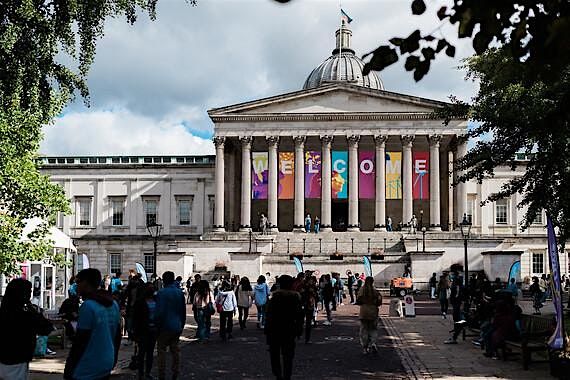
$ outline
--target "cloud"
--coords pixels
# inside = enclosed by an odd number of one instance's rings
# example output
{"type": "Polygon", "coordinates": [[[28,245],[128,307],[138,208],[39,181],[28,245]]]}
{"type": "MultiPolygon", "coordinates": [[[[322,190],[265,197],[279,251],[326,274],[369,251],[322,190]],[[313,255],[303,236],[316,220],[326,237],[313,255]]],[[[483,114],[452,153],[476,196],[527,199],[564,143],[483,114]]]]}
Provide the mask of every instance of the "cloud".
{"type": "MultiPolygon", "coordinates": [[[[283,6],[272,0],[240,1],[199,1],[195,8],[182,1],[160,0],[158,4],[156,22],[142,14],[133,27],[120,18],[107,20],[104,38],[97,43],[97,54],[88,79],[91,95],[91,108],[86,108],[80,99],[69,106],[54,128],[46,129],[46,140],[42,147],[47,154],[65,154],[64,148],[77,153],[95,152],[91,145],[75,144],[84,140],[83,135],[100,137],[100,127],[92,119],[104,116],[113,120],[118,131],[110,133],[138,136],[141,128],[133,119],[141,121],[155,133],[167,127],[188,134],[187,139],[201,143],[212,135],[213,125],[207,115],[208,109],[299,90],[311,71],[329,56],[335,45],[334,34],[340,22],[337,0],[293,1],[283,6]],[[73,119],[78,128],[61,125],[73,119]],[[69,134],[59,136],[55,131],[65,131],[69,134]]],[[[372,1],[354,0],[342,7],[352,16],[353,46],[360,57],[395,36],[406,36],[418,27],[424,32],[436,30],[440,24],[435,15],[441,1],[431,2],[425,16],[412,16],[408,2],[399,0],[372,1]]],[[[464,74],[455,68],[460,65],[460,59],[473,53],[468,41],[457,41],[453,27],[448,25],[438,29],[436,33],[457,44],[457,58],[440,57],[432,66],[430,73],[418,84],[404,68],[402,60],[379,74],[388,90],[445,101],[451,93],[467,101],[472,95],[476,86],[463,80],[464,74]]],[[[112,154],[131,154],[128,150],[118,151],[113,149],[140,149],[145,145],[120,144],[101,138],[101,149],[112,154]]],[[[187,145],[188,153],[202,150],[202,145],[187,145]]]]}
{"type": "Polygon", "coordinates": [[[69,113],[59,118],[54,126],[48,127],[45,132],[46,136],[41,148],[42,154],[57,155],[191,155],[214,154],[214,150],[210,140],[192,134],[182,123],[178,122],[172,116],[158,122],[148,117],[138,115],[124,109],[109,110],[69,113]]]}

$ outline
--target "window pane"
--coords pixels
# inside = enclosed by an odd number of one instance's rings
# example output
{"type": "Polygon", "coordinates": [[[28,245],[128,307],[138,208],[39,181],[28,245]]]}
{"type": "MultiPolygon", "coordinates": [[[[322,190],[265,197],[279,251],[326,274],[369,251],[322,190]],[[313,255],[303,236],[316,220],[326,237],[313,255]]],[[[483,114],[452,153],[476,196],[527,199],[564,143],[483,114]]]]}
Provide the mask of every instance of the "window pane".
{"type": "Polygon", "coordinates": [[[542,212],[538,212],[540,213],[537,213],[535,218],[532,223],[533,224],[543,224],[542,216],[542,212]]]}
{"type": "Polygon", "coordinates": [[[178,202],[179,222],[180,225],[190,225],[191,215],[190,201],[188,200],[182,200],[178,202]]]}
{"type": "Polygon", "coordinates": [[[496,224],[507,224],[507,211],[508,213],[507,201],[506,199],[497,200],[495,205],[496,211],[496,224]]]}
{"type": "Polygon", "coordinates": [[[117,226],[122,226],[124,221],[123,219],[124,213],[124,200],[120,199],[121,200],[117,199],[112,201],[112,225],[117,226]]]}
{"type": "Polygon", "coordinates": [[[144,268],[147,273],[147,274],[154,273],[154,258],[153,253],[145,253],[144,256],[144,268]]]}
{"type": "Polygon", "coordinates": [[[544,273],[544,254],[542,253],[533,253],[532,256],[532,272],[536,274],[539,274],[544,273]]]}
{"type": "Polygon", "coordinates": [[[79,225],[82,226],[89,226],[91,223],[90,217],[91,205],[91,200],[89,199],[84,199],[79,201],[79,225]]]}
{"type": "Polygon", "coordinates": [[[109,255],[110,259],[110,273],[114,274],[122,271],[121,254],[119,253],[113,253],[109,255]]]}
{"type": "Polygon", "coordinates": [[[157,201],[155,200],[146,200],[145,203],[145,215],[146,225],[152,225],[157,223],[157,201]]]}

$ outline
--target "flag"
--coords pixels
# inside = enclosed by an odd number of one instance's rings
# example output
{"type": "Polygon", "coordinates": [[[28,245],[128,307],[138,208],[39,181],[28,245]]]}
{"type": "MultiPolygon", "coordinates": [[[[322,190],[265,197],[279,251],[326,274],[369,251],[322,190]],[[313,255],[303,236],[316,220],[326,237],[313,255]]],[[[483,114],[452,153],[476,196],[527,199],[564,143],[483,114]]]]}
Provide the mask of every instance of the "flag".
{"type": "Polygon", "coordinates": [[[372,270],[370,258],[368,256],[364,256],[363,258],[364,270],[367,278],[368,277],[372,277],[372,270]]]}
{"type": "Polygon", "coordinates": [[[138,274],[139,273],[141,276],[141,278],[145,283],[148,282],[148,278],[145,270],[143,265],[142,264],[137,262],[135,265],[138,274]]]}
{"type": "Polygon", "coordinates": [[[350,24],[353,20],[345,11],[341,9],[341,20],[343,20],[348,24],[350,24]]]}
{"type": "Polygon", "coordinates": [[[565,337],[561,293],[561,281],[559,260],[558,251],[555,233],[550,217],[547,216],[548,253],[552,278],[551,286],[553,303],[555,309],[556,321],[556,328],[553,334],[548,341],[549,347],[554,350],[560,350],[564,348],[565,344],[565,337]]]}
{"type": "Polygon", "coordinates": [[[303,266],[301,261],[297,256],[293,257],[293,260],[298,273],[303,273],[303,266]]]}

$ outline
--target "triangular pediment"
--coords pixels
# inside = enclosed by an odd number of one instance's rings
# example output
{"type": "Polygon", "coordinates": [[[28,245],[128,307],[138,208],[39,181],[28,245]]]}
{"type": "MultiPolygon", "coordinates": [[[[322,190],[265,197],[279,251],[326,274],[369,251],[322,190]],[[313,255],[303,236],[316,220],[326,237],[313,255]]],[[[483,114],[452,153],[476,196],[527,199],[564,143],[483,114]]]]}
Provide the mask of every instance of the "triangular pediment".
{"type": "Polygon", "coordinates": [[[312,89],[304,90],[271,97],[210,110],[209,113],[210,117],[237,115],[287,114],[367,113],[429,113],[445,105],[446,103],[418,97],[385,91],[370,89],[343,83],[335,83],[312,89]]]}

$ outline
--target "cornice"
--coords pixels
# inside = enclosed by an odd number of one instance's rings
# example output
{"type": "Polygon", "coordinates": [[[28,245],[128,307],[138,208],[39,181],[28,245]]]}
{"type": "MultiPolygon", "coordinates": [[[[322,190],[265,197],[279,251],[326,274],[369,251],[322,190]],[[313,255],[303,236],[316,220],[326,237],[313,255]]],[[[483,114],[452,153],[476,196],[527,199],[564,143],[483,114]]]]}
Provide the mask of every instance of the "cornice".
{"type": "MultiPolygon", "coordinates": [[[[430,112],[391,113],[368,113],[277,113],[230,115],[222,115],[210,116],[215,123],[224,122],[280,122],[284,121],[289,122],[315,121],[319,122],[326,121],[383,121],[406,120],[440,120],[430,112]]],[[[460,121],[465,119],[456,119],[460,121]]]]}

